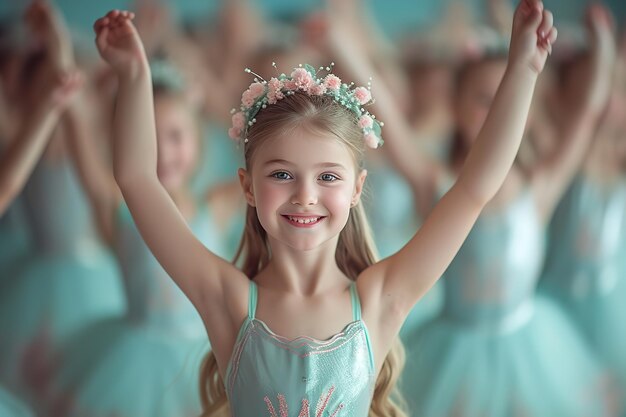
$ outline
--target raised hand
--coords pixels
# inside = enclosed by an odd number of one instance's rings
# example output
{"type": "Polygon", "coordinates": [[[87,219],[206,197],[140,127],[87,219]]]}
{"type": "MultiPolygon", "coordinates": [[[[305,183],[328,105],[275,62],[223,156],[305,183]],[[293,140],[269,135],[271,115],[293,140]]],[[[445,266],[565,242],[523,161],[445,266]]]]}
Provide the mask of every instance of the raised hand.
{"type": "Polygon", "coordinates": [[[509,56],[509,62],[513,64],[520,64],[525,65],[537,74],[543,70],[547,57],[552,52],[552,44],[556,41],[557,35],[557,30],[553,25],[553,14],[548,10],[544,9],[543,3],[539,0],[522,0],[515,11],[513,23],[509,56]]]}
{"type": "Polygon", "coordinates": [[[134,16],[133,12],[113,10],[103,17],[97,20],[94,25],[94,30],[96,34],[96,44],[101,57],[112,66],[115,71],[120,75],[131,75],[143,65],[147,65],[147,59],[143,44],[135,27],[132,22],[134,16]]]}
{"type": "Polygon", "coordinates": [[[71,38],[65,22],[61,14],[46,0],[35,0],[27,7],[24,18],[27,24],[39,43],[43,46],[52,66],[58,71],[67,71],[74,67],[75,63],[71,38]]]}

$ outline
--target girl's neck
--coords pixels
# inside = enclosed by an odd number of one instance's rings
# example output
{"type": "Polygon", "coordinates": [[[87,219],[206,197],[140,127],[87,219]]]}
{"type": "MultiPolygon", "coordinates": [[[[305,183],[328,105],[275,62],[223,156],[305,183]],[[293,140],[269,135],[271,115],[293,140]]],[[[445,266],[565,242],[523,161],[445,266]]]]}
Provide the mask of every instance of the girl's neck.
{"type": "Polygon", "coordinates": [[[335,258],[338,237],[315,249],[307,251],[297,250],[270,238],[270,244],[272,251],[272,258],[269,264],[255,277],[255,281],[260,285],[277,291],[286,292],[309,296],[325,292],[340,285],[348,284],[350,280],[338,267],[335,258]]]}

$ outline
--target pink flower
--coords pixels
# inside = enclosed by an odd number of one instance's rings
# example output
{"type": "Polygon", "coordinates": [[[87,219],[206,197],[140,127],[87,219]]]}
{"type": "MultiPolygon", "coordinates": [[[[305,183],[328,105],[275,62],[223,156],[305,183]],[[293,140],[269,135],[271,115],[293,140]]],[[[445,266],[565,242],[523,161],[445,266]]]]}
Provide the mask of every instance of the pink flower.
{"type": "Polygon", "coordinates": [[[361,105],[363,105],[367,103],[371,100],[371,94],[369,90],[364,87],[357,87],[354,92],[354,95],[361,105]]]}
{"type": "Polygon", "coordinates": [[[267,95],[269,104],[275,104],[279,100],[283,99],[285,94],[281,91],[284,85],[283,82],[274,77],[268,82],[268,93],[267,95]]]}
{"type": "Polygon", "coordinates": [[[333,74],[329,74],[325,77],[324,82],[324,84],[328,89],[333,90],[337,90],[341,87],[341,82],[340,78],[333,74]]]}
{"type": "Polygon", "coordinates": [[[255,101],[252,95],[249,90],[247,90],[243,93],[242,98],[242,104],[244,107],[249,108],[253,105],[255,101]]]}
{"type": "Polygon", "coordinates": [[[240,139],[242,130],[234,127],[232,127],[228,130],[228,134],[231,139],[237,141],[240,139]]]}
{"type": "Polygon", "coordinates": [[[309,93],[312,95],[323,95],[326,91],[326,86],[322,84],[313,84],[309,89],[309,93]]]}
{"type": "Polygon", "coordinates": [[[293,91],[297,89],[297,85],[295,81],[293,80],[287,80],[285,81],[284,82],[284,88],[289,91],[293,91]]]}
{"type": "Polygon", "coordinates": [[[242,94],[242,104],[246,107],[251,107],[259,97],[261,97],[265,92],[265,85],[261,83],[256,82],[251,84],[249,88],[242,94]]]}
{"type": "Polygon", "coordinates": [[[374,132],[370,132],[366,134],[365,133],[364,138],[365,143],[369,148],[373,149],[377,149],[379,143],[379,139],[374,132]]]}
{"type": "Polygon", "coordinates": [[[245,116],[243,112],[238,112],[232,115],[232,124],[234,128],[241,130],[245,127],[246,119],[245,121],[245,116]]]}
{"type": "Polygon", "coordinates": [[[254,95],[255,99],[259,97],[263,94],[265,93],[265,88],[266,88],[264,84],[257,82],[253,83],[249,86],[249,89],[253,95],[254,95]]]}
{"type": "Polygon", "coordinates": [[[368,115],[365,115],[361,116],[358,122],[359,127],[363,129],[368,128],[372,128],[373,124],[373,119],[368,115]]]}
{"type": "Polygon", "coordinates": [[[304,91],[308,91],[309,87],[314,83],[314,81],[310,73],[306,69],[302,68],[297,68],[291,73],[291,77],[295,83],[298,88],[304,91]]]}

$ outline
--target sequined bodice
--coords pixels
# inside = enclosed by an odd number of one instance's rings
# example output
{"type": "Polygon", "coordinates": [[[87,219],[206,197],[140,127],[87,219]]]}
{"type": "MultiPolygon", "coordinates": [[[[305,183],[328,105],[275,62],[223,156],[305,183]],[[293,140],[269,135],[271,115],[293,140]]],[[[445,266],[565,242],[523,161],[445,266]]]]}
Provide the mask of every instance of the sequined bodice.
{"type": "Polygon", "coordinates": [[[71,163],[65,160],[53,162],[42,160],[35,169],[25,188],[23,199],[26,218],[32,233],[32,240],[35,247],[40,253],[54,254],[85,253],[100,246],[99,239],[88,203],[79,183],[74,169],[71,163]]]}
{"type": "Polygon", "coordinates": [[[582,296],[591,292],[608,292],[615,286],[622,273],[620,267],[626,256],[626,178],[611,185],[593,183],[581,175],[575,181],[557,210],[551,224],[551,243],[545,273],[546,279],[565,287],[573,295],[577,294],[582,296]]]}
{"type": "Polygon", "coordinates": [[[257,288],[251,280],[250,291],[249,313],[239,333],[226,374],[225,384],[233,417],[256,417],[260,415],[274,417],[334,416],[367,417],[370,406],[375,380],[373,358],[367,328],[361,318],[360,305],[355,285],[351,286],[354,321],[347,325],[342,332],[325,341],[304,337],[288,340],[272,332],[264,322],[255,318],[257,288]]]}
{"type": "Polygon", "coordinates": [[[523,193],[507,207],[497,211],[483,212],[445,274],[445,291],[444,314],[455,320],[477,325],[499,328],[513,327],[528,316],[532,310],[531,301],[540,270],[544,252],[544,235],[537,213],[532,193],[528,191],[523,193]]]}
{"type": "MultiPolygon", "coordinates": [[[[140,235],[126,205],[121,205],[118,210],[116,218],[116,240],[115,249],[119,260],[125,284],[130,318],[136,322],[144,324],[154,324],[160,328],[176,333],[195,337],[206,336],[203,324],[195,308],[154,257],[140,235]]],[[[195,217],[190,221],[189,226],[196,237],[209,249],[215,252],[220,253],[220,242],[216,227],[213,223],[206,206],[202,206],[195,217]]]]}

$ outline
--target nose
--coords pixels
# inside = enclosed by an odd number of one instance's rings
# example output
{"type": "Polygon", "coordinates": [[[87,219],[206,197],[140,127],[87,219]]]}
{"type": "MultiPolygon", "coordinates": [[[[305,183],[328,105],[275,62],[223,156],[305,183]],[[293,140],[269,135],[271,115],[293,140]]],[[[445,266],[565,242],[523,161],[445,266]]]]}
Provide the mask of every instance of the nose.
{"type": "Polygon", "coordinates": [[[295,205],[300,205],[304,206],[317,204],[318,200],[317,191],[315,185],[305,181],[297,182],[291,199],[291,203],[295,205]]]}

